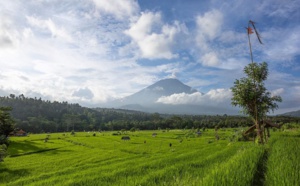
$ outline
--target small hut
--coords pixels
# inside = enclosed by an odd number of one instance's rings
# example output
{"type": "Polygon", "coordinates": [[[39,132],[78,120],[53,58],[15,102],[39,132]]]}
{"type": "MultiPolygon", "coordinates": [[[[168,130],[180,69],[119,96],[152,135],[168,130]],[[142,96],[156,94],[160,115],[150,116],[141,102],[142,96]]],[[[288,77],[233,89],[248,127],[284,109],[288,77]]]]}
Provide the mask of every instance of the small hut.
{"type": "Polygon", "coordinates": [[[15,136],[27,136],[27,133],[21,129],[15,133],[15,136]]]}

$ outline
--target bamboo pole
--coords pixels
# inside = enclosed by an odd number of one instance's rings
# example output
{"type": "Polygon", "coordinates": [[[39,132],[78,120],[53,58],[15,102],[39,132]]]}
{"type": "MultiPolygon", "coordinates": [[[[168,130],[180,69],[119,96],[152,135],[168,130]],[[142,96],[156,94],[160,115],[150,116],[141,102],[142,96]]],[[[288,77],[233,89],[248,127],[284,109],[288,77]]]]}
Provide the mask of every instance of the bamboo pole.
{"type": "MultiPolygon", "coordinates": [[[[256,93],[255,95],[254,102],[255,112],[255,123],[257,132],[257,136],[259,137],[261,143],[263,144],[264,142],[263,137],[263,133],[262,133],[260,124],[258,120],[258,115],[257,102],[256,93]]],[[[251,63],[254,64],[253,57],[251,41],[250,36],[251,32],[250,34],[251,29],[250,24],[254,25],[254,23],[250,20],[249,19],[247,30],[248,39],[250,54],[251,59],[251,63]]],[[[252,67],[253,73],[253,83],[255,87],[255,91],[257,91],[257,84],[255,78],[255,72],[254,67],[252,67]]],[[[256,29],[255,32],[257,35],[256,29]]]]}

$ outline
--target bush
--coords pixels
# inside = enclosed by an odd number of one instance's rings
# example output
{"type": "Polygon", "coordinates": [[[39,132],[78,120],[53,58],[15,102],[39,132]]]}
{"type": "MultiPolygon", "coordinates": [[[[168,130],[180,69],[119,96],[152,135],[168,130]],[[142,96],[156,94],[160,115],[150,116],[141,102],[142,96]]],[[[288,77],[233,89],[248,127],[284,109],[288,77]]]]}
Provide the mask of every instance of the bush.
{"type": "Polygon", "coordinates": [[[233,134],[231,134],[233,135],[229,137],[229,141],[233,142],[234,141],[248,141],[249,139],[248,137],[244,135],[244,131],[242,130],[234,130],[233,134]]]}

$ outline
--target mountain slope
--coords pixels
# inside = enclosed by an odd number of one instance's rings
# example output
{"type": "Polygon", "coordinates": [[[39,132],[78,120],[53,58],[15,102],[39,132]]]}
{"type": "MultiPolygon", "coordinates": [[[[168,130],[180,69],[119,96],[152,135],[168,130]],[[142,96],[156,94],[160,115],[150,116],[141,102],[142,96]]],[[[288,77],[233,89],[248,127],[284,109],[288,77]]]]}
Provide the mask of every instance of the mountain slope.
{"type": "Polygon", "coordinates": [[[194,89],[193,89],[176,79],[164,79],[157,82],[138,92],[131,95],[120,100],[121,105],[129,105],[138,104],[143,106],[151,104],[155,104],[158,99],[159,98],[163,96],[169,96],[173,94],[180,93],[185,93],[190,94],[198,91],[194,89]]]}
{"type": "Polygon", "coordinates": [[[282,115],[296,117],[300,117],[300,110],[296,111],[288,112],[283,114],[282,115]]]}
{"type": "Polygon", "coordinates": [[[222,105],[214,106],[210,104],[203,105],[195,104],[170,104],[158,103],[157,100],[163,96],[170,96],[174,94],[181,94],[179,93],[190,94],[197,93],[198,91],[184,84],[176,79],[163,79],[133,94],[122,99],[116,100],[110,103],[105,107],[110,107],[126,109],[153,113],[156,112],[166,114],[191,114],[195,115],[204,114],[208,115],[221,114],[229,114],[233,115],[238,114],[237,110],[232,108],[228,108],[228,105],[222,105]]]}

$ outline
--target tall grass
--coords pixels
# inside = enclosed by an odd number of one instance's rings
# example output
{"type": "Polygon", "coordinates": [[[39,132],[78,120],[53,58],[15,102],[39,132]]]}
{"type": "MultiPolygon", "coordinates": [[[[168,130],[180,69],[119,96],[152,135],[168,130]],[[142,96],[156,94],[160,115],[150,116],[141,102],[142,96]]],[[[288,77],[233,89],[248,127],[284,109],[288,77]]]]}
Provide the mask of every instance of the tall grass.
{"type": "Polygon", "coordinates": [[[262,159],[264,155],[264,147],[253,145],[255,144],[248,144],[229,160],[217,166],[212,170],[210,174],[203,179],[201,185],[213,186],[228,185],[241,185],[245,186],[248,185],[252,185],[255,181],[255,176],[257,173],[258,165],[262,159]]]}
{"type": "MultiPolygon", "coordinates": [[[[34,135],[22,138],[13,138],[9,150],[10,157],[6,158],[4,162],[0,164],[0,185],[97,185],[165,185],[169,186],[176,185],[190,186],[207,185],[255,185],[259,175],[257,175],[259,167],[264,156],[264,147],[254,145],[252,142],[230,142],[227,137],[232,133],[226,131],[220,135],[222,140],[214,141],[214,131],[206,132],[200,137],[178,139],[179,135],[184,136],[185,131],[177,130],[178,131],[163,132],[155,131],[159,134],[154,139],[151,135],[153,131],[143,131],[126,134],[131,136],[131,141],[122,141],[120,136],[114,136],[109,132],[93,135],[86,133],[78,133],[74,136],[58,134],[52,134],[47,142],[43,142],[47,134],[34,135]],[[172,147],[168,146],[172,142],[172,147]]],[[[282,179],[271,182],[270,177],[278,176],[268,170],[273,169],[271,160],[273,157],[277,161],[282,155],[275,153],[277,148],[281,149],[279,140],[269,143],[272,149],[268,163],[267,184],[272,185],[282,185],[282,179]]],[[[299,168],[299,160],[295,160],[296,164],[288,170],[295,175],[299,168]]],[[[300,139],[295,136],[285,136],[289,139],[300,139]]],[[[299,141],[289,143],[296,145],[299,141]]],[[[296,151],[300,151],[298,146],[296,151]]],[[[283,146],[287,146],[286,142],[283,146]]]]}
{"type": "Polygon", "coordinates": [[[299,135],[283,135],[273,140],[273,144],[271,145],[270,150],[267,166],[266,181],[266,185],[271,186],[295,186],[300,185],[300,141],[299,135]]]}

